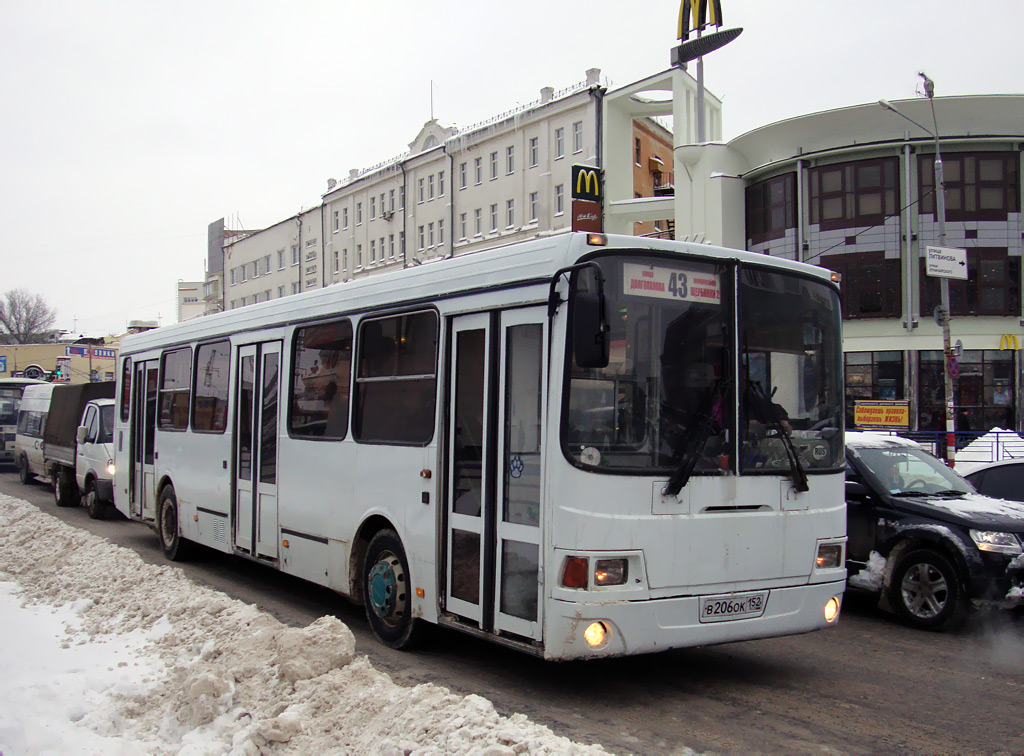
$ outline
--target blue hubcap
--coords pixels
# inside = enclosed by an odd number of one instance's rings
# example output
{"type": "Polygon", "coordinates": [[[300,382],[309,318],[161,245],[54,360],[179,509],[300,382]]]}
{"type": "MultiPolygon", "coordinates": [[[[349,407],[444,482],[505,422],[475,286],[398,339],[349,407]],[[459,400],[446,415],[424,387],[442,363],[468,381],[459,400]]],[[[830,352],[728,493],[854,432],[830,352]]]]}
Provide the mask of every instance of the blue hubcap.
{"type": "Polygon", "coordinates": [[[369,600],[374,613],[383,620],[388,621],[392,620],[396,612],[398,597],[398,578],[395,571],[395,566],[400,571],[400,562],[391,554],[381,555],[379,561],[371,568],[368,579],[369,600]]]}

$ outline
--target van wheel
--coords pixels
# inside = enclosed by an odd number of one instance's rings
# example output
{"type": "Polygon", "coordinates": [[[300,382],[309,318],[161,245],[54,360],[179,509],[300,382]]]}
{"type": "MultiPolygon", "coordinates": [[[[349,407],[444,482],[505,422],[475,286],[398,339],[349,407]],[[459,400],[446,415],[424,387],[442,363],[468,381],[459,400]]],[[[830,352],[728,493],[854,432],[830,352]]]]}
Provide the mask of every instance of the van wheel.
{"type": "Polygon", "coordinates": [[[25,485],[31,485],[34,481],[34,476],[30,472],[26,456],[23,454],[17,458],[17,463],[19,478],[20,482],[25,485]]]}
{"type": "Polygon", "coordinates": [[[412,605],[410,573],[403,546],[397,534],[391,529],[379,531],[372,539],[368,547],[363,567],[364,605],[370,627],[375,636],[386,646],[397,649],[411,649],[422,641],[426,628],[425,621],[413,618],[411,610],[412,605]]]}
{"type": "Polygon", "coordinates": [[[106,508],[105,503],[101,501],[97,493],[95,485],[93,481],[88,481],[86,485],[86,491],[83,498],[83,501],[87,509],[89,517],[97,520],[104,519],[106,512],[106,508]]]}
{"type": "Polygon", "coordinates": [[[968,606],[965,592],[955,567],[945,555],[930,549],[920,549],[908,553],[898,561],[892,575],[889,599],[900,618],[908,624],[922,629],[945,630],[958,626],[965,617],[968,606]]]}
{"type": "Polygon", "coordinates": [[[176,496],[172,486],[168,485],[162,489],[159,501],[157,521],[157,529],[162,549],[166,557],[172,561],[182,561],[188,559],[192,551],[190,542],[181,537],[179,530],[178,511],[176,496]]]}
{"type": "Polygon", "coordinates": [[[67,469],[63,467],[58,467],[53,470],[51,474],[53,484],[55,503],[57,507],[67,507],[76,506],[78,502],[75,495],[75,484],[67,469]]]}

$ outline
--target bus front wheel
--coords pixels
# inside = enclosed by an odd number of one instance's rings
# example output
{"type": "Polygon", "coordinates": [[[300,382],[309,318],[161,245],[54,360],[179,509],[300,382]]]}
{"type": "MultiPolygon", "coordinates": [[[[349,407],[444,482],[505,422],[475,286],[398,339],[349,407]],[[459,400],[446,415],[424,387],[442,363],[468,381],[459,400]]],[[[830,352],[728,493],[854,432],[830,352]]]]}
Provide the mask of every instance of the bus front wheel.
{"type": "Polygon", "coordinates": [[[424,621],[413,617],[410,573],[404,549],[398,535],[392,530],[386,529],[377,533],[368,546],[363,568],[364,604],[369,624],[376,637],[386,646],[397,649],[407,649],[415,647],[422,640],[425,629],[424,621]]]}
{"type": "Polygon", "coordinates": [[[190,554],[190,543],[179,534],[178,510],[175,492],[172,486],[168,485],[161,491],[157,521],[157,526],[161,547],[166,557],[172,561],[181,561],[187,559],[190,554]]]}

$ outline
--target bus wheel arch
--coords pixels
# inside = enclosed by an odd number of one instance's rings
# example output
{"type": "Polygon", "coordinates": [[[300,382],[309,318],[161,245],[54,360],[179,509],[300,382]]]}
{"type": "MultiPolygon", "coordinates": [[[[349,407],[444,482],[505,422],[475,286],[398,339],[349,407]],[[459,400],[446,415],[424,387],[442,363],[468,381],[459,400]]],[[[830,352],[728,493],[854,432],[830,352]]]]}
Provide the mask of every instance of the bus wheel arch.
{"type": "Polygon", "coordinates": [[[362,595],[364,608],[372,632],[386,646],[397,649],[412,649],[422,641],[425,630],[425,621],[413,616],[412,578],[404,547],[396,531],[390,528],[383,528],[376,531],[365,547],[359,589],[362,595]]]}

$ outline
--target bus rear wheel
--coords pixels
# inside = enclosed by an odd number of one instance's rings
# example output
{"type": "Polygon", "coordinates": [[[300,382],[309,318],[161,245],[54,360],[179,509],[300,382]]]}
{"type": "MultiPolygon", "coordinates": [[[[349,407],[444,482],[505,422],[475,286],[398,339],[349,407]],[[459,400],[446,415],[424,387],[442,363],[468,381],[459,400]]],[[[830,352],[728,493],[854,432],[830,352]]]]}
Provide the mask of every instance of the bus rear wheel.
{"type": "Polygon", "coordinates": [[[409,568],[403,546],[397,534],[393,530],[387,529],[377,533],[369,543],[363,567],[364,606],[370,627],[376,637],[386,646],[397,649],[411,649],[422,641],[426,629],[425,622],[412,616],[412,591],[409,568]]]}
{"type": "Polygon", "coordinates": [[[191,544],[180,535],[179,526],[178,509],[175,492],[172,486],[167,485],[161,491],[157,516],[157,530],[162,550],[166,557],[172,561],[182,561],[188,559],[191,554],[191,544]]]}

